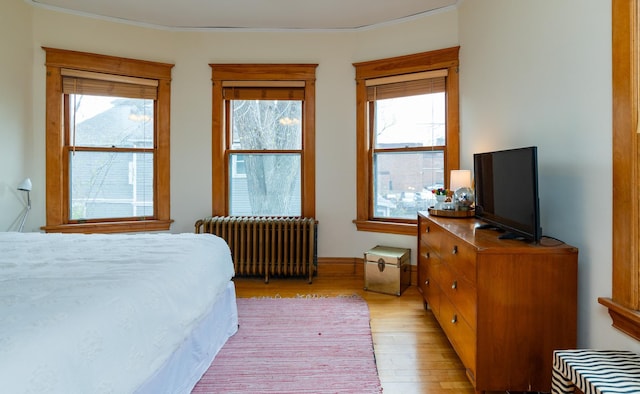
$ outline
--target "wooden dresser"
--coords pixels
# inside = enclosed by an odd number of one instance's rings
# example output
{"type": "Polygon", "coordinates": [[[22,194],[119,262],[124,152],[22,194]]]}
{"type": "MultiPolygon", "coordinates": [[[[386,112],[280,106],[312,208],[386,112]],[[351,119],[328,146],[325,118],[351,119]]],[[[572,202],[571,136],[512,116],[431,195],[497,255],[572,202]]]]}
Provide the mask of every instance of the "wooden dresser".
{"type": "Polygon", "coordinates": [[[475,228],[483,223],[475,218],[448,218],[431,216],[425,212],[418,212],[418,284],[425,300],[425,305],[431,309],[465,367],[468,376],[478,394],[487,391],[550,391],[554,349],[576,348],[577,310],[577,249],[558,241],[545,239],[538,244],[515,240],[500,240],[498,231],[475,228]]]}

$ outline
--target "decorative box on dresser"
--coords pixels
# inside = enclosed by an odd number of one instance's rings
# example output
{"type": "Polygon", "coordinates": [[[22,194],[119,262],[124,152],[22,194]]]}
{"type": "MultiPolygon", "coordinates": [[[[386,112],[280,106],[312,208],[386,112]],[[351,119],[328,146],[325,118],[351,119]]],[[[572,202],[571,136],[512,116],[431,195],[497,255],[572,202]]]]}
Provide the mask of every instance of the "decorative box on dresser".
{"type": "Polygon", "coordinates": [[[487,391],[551,391],[551,380],[554,350],[575,348],[577,323],[577,248],[552,240],[536,243],[517,240],[499,239],[496,231],[477,228],[482,222],[474,218],[454,218],[430,216],[427,212],[418,212],[418,284],[426,305],[433,313],[465,367],[467,375],[478,394],[487,391]]]}

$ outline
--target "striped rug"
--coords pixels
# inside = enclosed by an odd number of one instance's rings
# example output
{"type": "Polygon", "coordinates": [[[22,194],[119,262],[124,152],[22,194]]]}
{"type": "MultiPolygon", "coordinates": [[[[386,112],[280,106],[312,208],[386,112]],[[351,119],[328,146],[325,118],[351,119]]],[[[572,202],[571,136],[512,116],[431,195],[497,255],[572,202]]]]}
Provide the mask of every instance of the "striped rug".
{"type": "Polygon", "coordinates": [[[350,393],[365,394],[382,392],[375,361],[370,328],[368,306],[363,299],[355,297],[309,298],[290,298],[238,299],[239,330],[224,346],[192,393],[256,394],[263,393],[328,393],[350,393]]]}

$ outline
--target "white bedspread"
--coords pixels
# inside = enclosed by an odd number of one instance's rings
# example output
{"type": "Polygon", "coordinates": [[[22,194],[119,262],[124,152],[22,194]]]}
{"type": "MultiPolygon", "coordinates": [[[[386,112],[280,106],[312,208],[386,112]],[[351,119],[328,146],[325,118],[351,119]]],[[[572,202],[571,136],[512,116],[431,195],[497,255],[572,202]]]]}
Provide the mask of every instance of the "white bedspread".
{"type": "Polygon", "coordinates": [[[164,362],[185,339],[204,314],[209,311],[233,275],[233,267],[228,247],[222,239],[209,234],[182,234],[92,235],[25,233],[0,233],[0,392],[12,393],[128,393],[133,391],[164,362]]]}

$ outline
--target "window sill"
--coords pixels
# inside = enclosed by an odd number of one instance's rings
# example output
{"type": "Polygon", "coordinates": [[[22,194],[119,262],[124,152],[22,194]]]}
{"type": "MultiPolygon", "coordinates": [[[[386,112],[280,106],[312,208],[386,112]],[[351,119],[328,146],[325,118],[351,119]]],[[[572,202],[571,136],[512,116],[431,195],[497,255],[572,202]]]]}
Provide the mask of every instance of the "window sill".
{"type": "Polygon", "coordinates": [[[635,339],[640,341],[640,312],[627,308],[609,298],[599,297],[598,302],[608,308],[611,317],[613,322],[612,326],[635,339]]]}
{"type": "Polygon", "coordinates": [[[160,231],[168,231],[173,220],[141,220],[139,221],[127,221],[111,222],[89,223],[67,224],[48,226],[43,226],[41,229],[48,233],[52,232],[61,233],[114,233],[137,232],[160,231]]]}
{"type": "Polygon", "coordinates": [[[380,221],[358,220],[353,220],[353,222],[356,226],[358,231],[378,232],[404,235],[417,236],[417,223],[411,223],[387,222],[380,221]]]}

